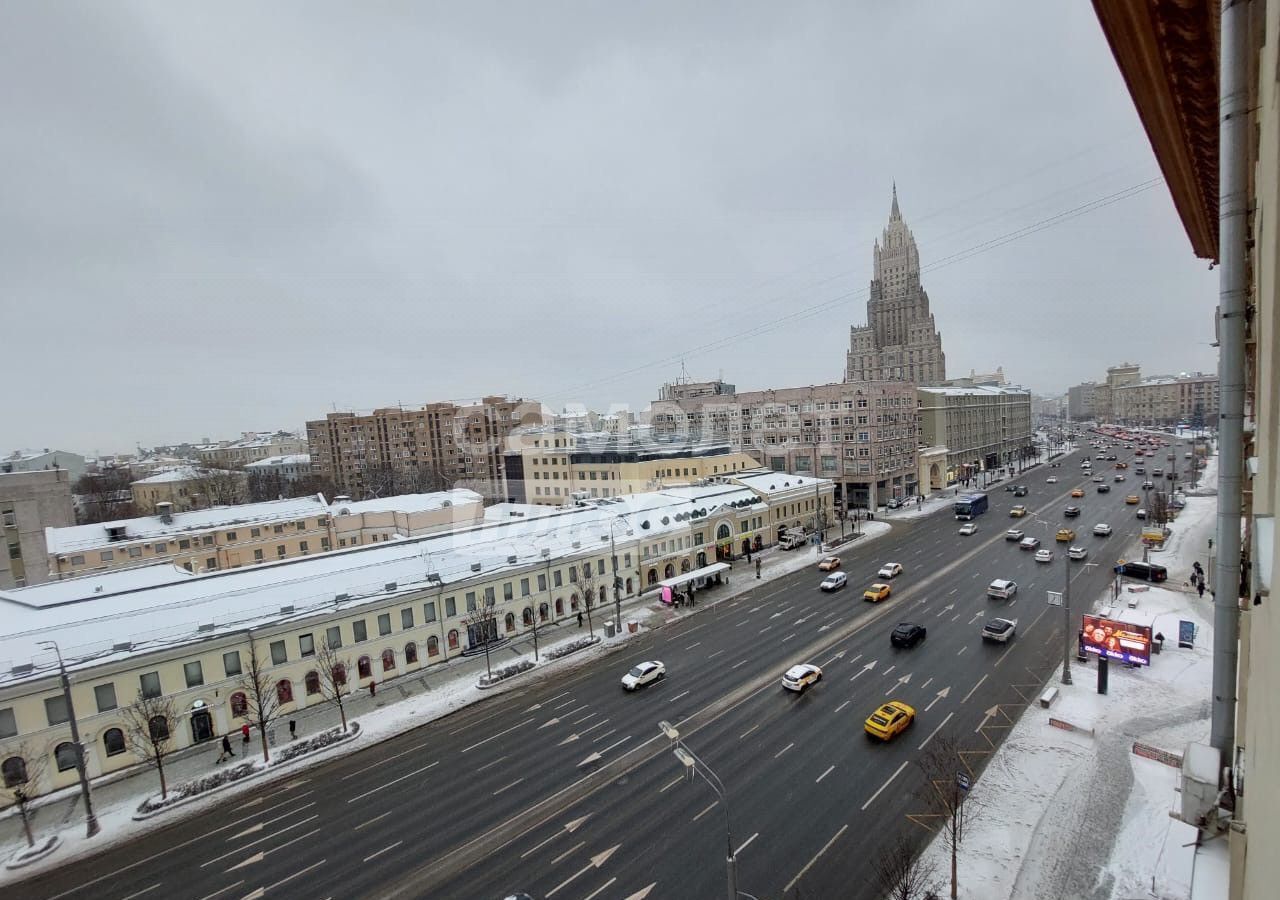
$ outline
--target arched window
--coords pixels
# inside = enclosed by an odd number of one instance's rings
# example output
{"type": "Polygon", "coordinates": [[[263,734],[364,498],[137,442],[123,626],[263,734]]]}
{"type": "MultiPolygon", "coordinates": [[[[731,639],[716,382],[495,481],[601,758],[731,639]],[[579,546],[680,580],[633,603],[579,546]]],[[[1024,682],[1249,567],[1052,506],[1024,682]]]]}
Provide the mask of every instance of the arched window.
{"type": "Polygon", "coordinates": [[[732,533],[730,526],[726,523],[721,523],[717,529],[717,542],[723,541],[731,539],[732,533]]]}
{"type": "Polygon", "coordinates": [[[576,612],[579,608],[579,599],[576,594],[571,596],[571,610],[576,612]]]}
{"type": "Polygon", "coordinates": [[[650,569],[647,576],[648,584],[651,586],[657,583],[658,579],[658,573],[656,569],[650,569]]]}
{"type": "Polygon", "coordinates": [[[459,645],[459,632],[455,629],[451,629],[448,634],[448,647],[451,651],[457,649],[459,645]]]}
{"type": "Polygon", "coordinates": [[[549,617],[549,606],[545,602],[540,604],[539,609],[539,618],[541,622],[546,622],[549,617]]]}
{"type": "Polygon", "coordinates": [[[26,760],[18,755],[6,759],[0,766],[0,774],[2,772],[4,788],[11,788],[27,782],[28,774],[26,760]]]}
{"type": "Polygon", "coordinates": [[[58,772],[65,771],[76,768],[76,754],[75,745],[70,742],[64,742],[56,746],[54,753],[58,772]]]}
{"type": "Polygon", "coordinates": [[[522,612],[522,621],[525,626],[531,626],[533,623],[533,612],[531,608],[527,607],[522,612]]]}
{"type": "Polygon", "coordinates": [[[276,684],[276,689],[278,701],[281,705],[287,704],[293,701],[292,687],[291,682],[287,679],[280,679],[276,684]]]}
{"type": "Polygon", "coordinates": [[[670,563],[665,566],[665,572],[664,577],[668,579],[673,578],[676,573],[674,565],[670,563]]]}
{"type": "Polygon", "coordinates": [[[439,640],[434,636],[430,636],[427,641],[427,649],[428,657],[436,657],[439,653],[439,640]]]}
{"type": "Polygon", "coordinates": [[[408,642],[405,647],[404,652],[406,664],[416,664],[418,661],[418,652],[416,643],[412,642],[408,642]]]}
{"type": "Polygon", "coordinates": [[[381,657],[382,671],[386,672],[396,669],[395,651],[389,648],[382,652],[381,657]]]}
{"type": "Polygon", "coordinates": [[[510,632],[515,631],[515,615],[509,611],[504,618],[505,631],[510,632]]]}
{"type": "Polygon", "coordinates": [[[346,685],[347,675],[344,663],[335,663],[332,672],[334,685],[346,685]]]}
{"type": "Polygon", "coordinates": [[[555,606],[556,614],[557,618],[558,618],[564,615],[564,609],[563,598],[557,598],[555,601],[555,606]]]}
{"type": "Polygon", "coordinates": [[[243,717],[247,709],[247,700],[246,695],[242,692],[234,692],[229,699],[230,710],[232,717],[243,717]]]}
{"type": "Polygon", "coordinates": [[[149,720],[149,728],[152,740],[159,742],[170,738],[170,726],[168,718],[163,715],[156,715],[149,720]]]}
{"type": "Polygon", "coordinates": [[[359,657],[357,665],[358,667],[358,677],[362,679],[372,677],[371,660],[367,655],[359,657]]]}
{"type": "Polygon", "coordinates": [[[310,671],[305,675],[304,680],[305,691],[308,696],[321,693],[321,685],[319,673],[315,671],[310,671]]]}
{"type": "Polygon", "coordinates": [[[690,571],[690,562],[687,558],[681,561],[681,572],[682,574],[686,573],[690,571]]]}
{"type": "Polygon", "coordinates": [[[123,731],[119,728],[110,728],[104,732],[103,737],[104,751],[107,756],[113,756],[125,752],[126,748],[126,743],[123,731]]]}
{"type": "Polygon", "coordinates": [[[633,584],[632,579],[628,577],[625,582],[625,591],[628,596],[632,593],[633,589],[633,584]]]}

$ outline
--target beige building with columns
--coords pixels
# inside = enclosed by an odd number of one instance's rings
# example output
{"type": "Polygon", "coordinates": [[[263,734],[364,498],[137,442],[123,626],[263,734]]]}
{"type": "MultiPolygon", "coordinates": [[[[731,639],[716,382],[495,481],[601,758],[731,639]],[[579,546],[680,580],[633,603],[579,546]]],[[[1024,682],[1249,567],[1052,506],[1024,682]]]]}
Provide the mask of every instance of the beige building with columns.
{"type": "Polygon", "coordinates": [[[920,387],[918,391],[920,439],[925,446],[946,448],[944,484],[970,477],[977,473],[1012,465],[1029,458],[1033,450],[1033,429],[1030,391],[1013,387],[920,387]]]}

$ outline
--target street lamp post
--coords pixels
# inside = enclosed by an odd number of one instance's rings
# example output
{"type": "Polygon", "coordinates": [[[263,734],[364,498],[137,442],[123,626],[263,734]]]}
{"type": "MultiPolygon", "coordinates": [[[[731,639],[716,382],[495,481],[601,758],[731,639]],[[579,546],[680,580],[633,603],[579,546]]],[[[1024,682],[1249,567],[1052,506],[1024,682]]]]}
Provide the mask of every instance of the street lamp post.
{"type": "Polygon", "coordinates": [[[92,806],[90,785],[86,769],[84,749],[82,745],[67,672],[58,645],[55,641],[40,641],[39,647],[52,647],[57,655],[59,667],[61,685],[68,714],[72,741],[76,754],[76,763],[86,815],[87,837],[93,837],[101,830],[92,806]]]}
{"type": "Polygon", "coordinates": [[[686,773],[700,775],[717,795],[724,812],[726,835],[726,860],[727,894],[728,900],[737,900],[738,895],[737,882],[736,855],[733,847],[727,791],[723,783],[710,767],[682,742],[678,730],[667,721],[659,722],[660,729],[675,745],[673,753],[685,768],[686,773]]]}
{"type": "MultiPolygon", "coordinates": [[[[1062,684],[1069,685],[1073,684],[1070,660],[1072,651],[1071,632],[1071,622],[1070,585],[1071,581],[1070,558],[1070,543],[1068,540],[1068,550],[1063,554],[1065,576],[1063,593],[1064,627],[1063,667],[1061,678],[1062,684]]],[[[1044,525],[1050,537],[1054,537],[1052,524],[1044,520],[1037,520],[1038,523],[1044,525]]]]}
{"type": "MultiPolygon", "coordinates": [[[[615,627],[617,632],[621,633],[621,621],[620,616],[621,604],[620,589],[615,541],[614,528],[619,522],[626,523],[621,517],[615,517],[610,523],[610,540],[613,588],[613,593],[615,604],[615,627]]],[[[631,536],[634,532],[628,527],[627,534],[631,536]]]]}

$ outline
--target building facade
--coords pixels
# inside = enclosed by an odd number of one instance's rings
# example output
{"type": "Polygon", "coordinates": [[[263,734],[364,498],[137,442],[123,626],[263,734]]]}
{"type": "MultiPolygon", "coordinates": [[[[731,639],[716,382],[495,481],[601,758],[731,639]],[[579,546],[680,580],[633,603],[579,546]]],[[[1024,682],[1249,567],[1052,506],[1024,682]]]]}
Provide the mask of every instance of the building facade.
{"type": "Polygon", "coordinates": [[[1198,428],[1214,422],[1218,415],[1218,375],[1195,373],[1175,376],[1153,377],[1119,387],[1112,391],[1112,418],[1116,423],[1167,426],[1184,422],[1198,428]]]}
{"type": "Polygon", "coordinates": [[[1072,386],[1068,389],[1068,416],[1071,421],[1088,421],[1096,419],[1094,404],[1094,393],[1097,385],[1094,381],[1072,386]]]}
{"type": "Polygon", "coordinates": [[[371,413],[335,412],[306,424],[313,473],[327,477],[345,494],[357,498],[461,487],[473,489],[491,501],[506,499],[504,457],[507,437],[515,427],[542,424],[543,410],[539,402],[495,396],[468,403],[433,403],[414,408],[393,407],[375,410],[371,413]]]}
{"type": "Polygon", "coordinates": [[[969,478],[979,473],[1017,464],[1032,452],[1034,440],[1030,391],[1011,387],[922,387],[917,390],[920,434],[924,445],[946,447],[946,483],[969,478]]]}
{"type": "Polygon", "coordinates": [[[214,469],[187,465],[180,465],[132,482],[130,488],[136,510],[153,513],[166,504],[169,511],[184,511],[222,505],[238,505],[248,498],[247,476],[243,471],[214,469]]]}
{"type": "Polygon", "coordinates": [[[919,255],[914,237],[901,217],[895,185],[889,222],[873,251],[873,276],[867,308],[867,325],[851,327],[845,370],[845,382],[907,381],[922,384],[939,384],[945,380],[945,356],[929,305],[929,298],[921,283],[919,255]]]}
{"type": "Polygon", "coordinates": [[[310,454],[305,453],[267,457],[245,465],[244,469],[251,478],[256,475],[274,477],[286,482],[294,482],[308,478],[312,475],[310,454]]]}
{"type": "Polygon", "coordinates": [[[274,457],[304,454],[308,451],[306,441],[291,432],[280,431],[276,432],[246,432],[236,440],[203,445],[195,450],[200,462],[209,467],[226,469],[241,468],[249,464],[274,457]]]}
{"type": "Polygon", "coordinates": [[[86,460],[84,456],[59,450],[46,449],[36,449],[15,450],[9,455],[0,459],[0,473],[28,472],[55,469],[64,469],[69,472],[72,484],[86,472],[86,460]]]}
{"type": "Polygon", "coordinates": [[[837,506],[848,509],[878,506],[893,497],[910,497],[918,493],[916,386],[904,381],[843,383],[739,393],[723,382],[666,385],[651,406],[651,426],[656,439],[694,442],[726,442],[730,448],[747,451],[769,469],[816,476],[834,481],[837,506]]]}
{"type": "Polygon", "coordinates": [[[71,489],[71,474],[66,468],[25,472],[0,473],[0,532],[3,536],[3,545],[0,549],[0,589],[40,584],[50,579],[47,560],[45,528],[74,525],[75,520],[71,489]]]}

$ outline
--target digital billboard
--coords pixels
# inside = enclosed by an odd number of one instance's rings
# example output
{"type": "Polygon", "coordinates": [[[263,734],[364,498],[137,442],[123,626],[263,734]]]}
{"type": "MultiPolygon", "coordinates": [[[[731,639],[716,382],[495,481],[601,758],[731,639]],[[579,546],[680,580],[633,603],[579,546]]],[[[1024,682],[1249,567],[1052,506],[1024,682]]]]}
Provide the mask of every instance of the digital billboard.
{"type": "Polygon", "coordinates": [[[1151,627],[1122,622],[1098,616],[1084,615],[1082,621],[1081,643],[1085,652],[1128,663],[1150,665],[1152,634],[1151,627]]]}

